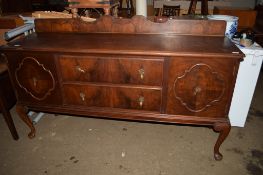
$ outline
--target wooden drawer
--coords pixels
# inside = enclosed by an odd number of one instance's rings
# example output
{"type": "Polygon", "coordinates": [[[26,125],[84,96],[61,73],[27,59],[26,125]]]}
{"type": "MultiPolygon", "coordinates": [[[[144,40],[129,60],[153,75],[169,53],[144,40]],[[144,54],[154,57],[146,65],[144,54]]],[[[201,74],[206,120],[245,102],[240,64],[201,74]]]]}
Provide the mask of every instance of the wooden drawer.
{"type": "Polygon", "coordinates": [[[130,84],[151,85],[160,86],[162,85],[163,67],[163,59],[152,59],[130,58],[110,58],[88,57],[84,56],[82,57],[70,56],[61,56],[59,59],[59,63],[63,81],[74,81],[97,82],[101,82],[121,84],[130,84]]]}
{"type": "Polygon", "coordinates": [[[63,86],[64,92],[64,103],[70,105],[83,105],[87,106],[106,107],[118,108],[129,109],[133,109],[153,111],[160,111],[161,101],[161,89],[144,89],[140,88],[120,87],[112,87],[92,85],[76,85],[68,84],[63,86]]]}

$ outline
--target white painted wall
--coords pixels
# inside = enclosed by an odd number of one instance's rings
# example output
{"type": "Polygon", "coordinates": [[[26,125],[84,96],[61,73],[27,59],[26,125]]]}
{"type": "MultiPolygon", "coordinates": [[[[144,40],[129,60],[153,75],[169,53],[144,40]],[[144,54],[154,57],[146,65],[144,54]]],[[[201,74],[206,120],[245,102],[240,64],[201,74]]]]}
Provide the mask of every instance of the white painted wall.
{"type": "Polygon", "coordinates": [[[141,15],[146,17],[147,15],[147,0],[136,0],[136,15],[141,15]]]}

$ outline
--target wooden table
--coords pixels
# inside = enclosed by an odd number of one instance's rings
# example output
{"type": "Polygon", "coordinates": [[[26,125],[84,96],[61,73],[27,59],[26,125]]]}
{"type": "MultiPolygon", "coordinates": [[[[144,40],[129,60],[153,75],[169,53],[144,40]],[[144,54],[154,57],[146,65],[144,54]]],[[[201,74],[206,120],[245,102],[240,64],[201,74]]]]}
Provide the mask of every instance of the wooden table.
{"type": "Polygon", "coordinates": [[[69,7],[73,10],[73,14],[76,18],[77,14],[77,10],[75,9],[82,8],[100,8],[104,9],[105,15],[110,15],[110,9],[113,8],[114,8],[114,16],[117,16],[118,11],[117,10],[119,4],[119,0],[78,0],[76,4],[76,1],[74,0],[68,0],[69,4],[69,7]]]}

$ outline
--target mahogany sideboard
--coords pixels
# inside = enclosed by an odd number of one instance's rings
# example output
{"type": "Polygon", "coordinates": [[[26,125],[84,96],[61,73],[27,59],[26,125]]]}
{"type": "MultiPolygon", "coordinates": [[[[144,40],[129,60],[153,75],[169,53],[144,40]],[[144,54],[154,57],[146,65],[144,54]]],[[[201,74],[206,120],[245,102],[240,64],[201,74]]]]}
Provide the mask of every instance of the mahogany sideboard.
{"type": "Polygon", "coordinates": [[[34,138],[36,130],[27,114],[27,110],[31,110],[80,116],[111,118],[141,121],[149,121],[207,126],[211,126],[219,135],[214,147],[214,156],[216,160],[222,160],[222,155],[219,151],[220,146],[230,132],[230,126],[228,118],[228,113],[240,61],[242,61],[244,55],[229,39],[224,37],[224,32],[226,23],[222,21],[173,19],[163,23],[154,23],[141,16],[136,16],[131,19],[119,19],[105,16],[94,22],[90,23],[84,22],[79,19],[39,19],[35,21],[36,27],[36,33],[9,43],[0,48],[1,56],[7,60],[9,71],[18,101],[16,106],[17,112],[21,118],[30,128],[29,138],[34,138]]]}

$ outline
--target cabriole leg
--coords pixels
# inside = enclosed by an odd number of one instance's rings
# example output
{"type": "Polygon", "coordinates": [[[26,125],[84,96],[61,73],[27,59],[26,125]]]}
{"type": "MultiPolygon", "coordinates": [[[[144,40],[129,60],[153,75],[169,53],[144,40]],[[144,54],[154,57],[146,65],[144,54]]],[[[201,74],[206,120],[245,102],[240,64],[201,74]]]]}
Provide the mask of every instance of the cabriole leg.
{"type": "Polygon", "coordinates": [[[28,135],[29,138],[31,139],[35,137],[36,130],[35,129],[31,120],[27,115],[27,111],[25,107],[21,105],[17,104],[16,106],[16,110],[19,116],[26,124],[30,129],[31,130],[28,135]]]}
{"type": "Polygon", "coordinates": [[[219,134],[218,138],[214,147],[214,156],[215,160],[222,160],[223,156],[219,151],[219,149],[221,145],[224,141],[228,135],[230,131],[231,127],[229,122],[221,122],[219,123],[215,123],[213,126],[214,131],[219,132],[219,134]]]}

